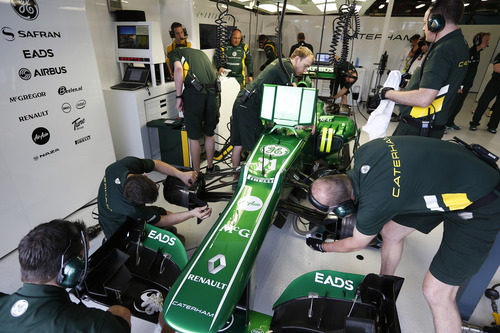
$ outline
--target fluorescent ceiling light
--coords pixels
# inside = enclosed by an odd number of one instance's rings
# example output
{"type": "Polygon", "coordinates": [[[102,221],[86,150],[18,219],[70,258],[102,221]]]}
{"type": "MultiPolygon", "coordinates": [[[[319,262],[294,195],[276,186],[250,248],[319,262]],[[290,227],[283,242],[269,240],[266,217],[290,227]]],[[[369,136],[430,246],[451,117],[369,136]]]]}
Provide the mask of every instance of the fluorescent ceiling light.
{"type": "Polygon", "coordinates": [[[465,7],[470,5],[470,3],[464,3],[464,5],[465,7]]]}
{"type": "MultiPolygon", "coordinates": [[[[336,3],[327,3],[326,6],[326,12],[330,12],[337,11],[337,7],[336,3]]],[[[317,7],[322,13],[325,8],[324,1],[323,4],[317,5],[317,7]]]]}
{"type": "MultiPolygon", "coordinates": [[[[259,6],[259,8],[268,12],[275,13],[277,12],[277,6],[274,4],[263,4],[259,6]]],[[[297,7],[293,5],[287,5],[286,10],[289,11],[294,11],[303,12],[302,10],[297,7]]],[[[280,6],[280,11],[281,11],[283,7],[280,3],[279,8],[280,6]]]]}
{"type": "Polygon", "coordinates": [[[381,9],[385,7],[385,4],[382,4],[378,6],[378,9],[381,9]]]}
{"type": "Polygon", "coordinates": [[[417,9],[421,8],[425,6],[425,4],[420,4],[414,7],[417,9]]]}

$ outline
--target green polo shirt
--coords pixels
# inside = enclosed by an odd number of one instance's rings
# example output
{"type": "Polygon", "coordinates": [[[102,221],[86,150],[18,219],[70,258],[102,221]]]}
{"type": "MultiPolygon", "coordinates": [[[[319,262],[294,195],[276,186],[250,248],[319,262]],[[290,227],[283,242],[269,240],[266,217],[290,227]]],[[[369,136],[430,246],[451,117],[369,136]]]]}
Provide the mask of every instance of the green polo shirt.
{"type": "Polygon", "coordinates": [[[184,72],[184,79],[189,71],[193,72],[201,83],[207,85],[211,84],[215,84],[216,78],[216,72],[214,67],[207,55],[202,51],[196,49],[183,47],[177,48],[171,51],[168,55],[171,64],[173,64],[177,61],[181,62],[184,72]]]}
{"type": "Polygon", "coordinates": [[[454,143],[415,136],[393,136],[370,141],[359,148],[354,157],[354,168],[346,172],[353,183],[354,196],[358,206],[356,228],[364,235],[376,235],[389,220],[398,215],[413,214],[436,214],[462,210],[476,200],[491,192],[499,182],[499,173],[467,149],[454,143]]]}
{"type": "Polygon", "coordinates": [[[82,303],[77,304],[71,301],[65,289],[55,286],[30,284],[26,283],[13,294],[0,297],[0,332],[41,332],[45,333],[56,332],[83,332],[87,333],[100,332],[112,333],[130,332],[130,327],[124,319],[102,310],[93,308],[88,308],[82,303]]]}
{"type": "Polygon", "coordinates": [[[460,29],[457,29],[442,38],[432,45],[423,63],[423,68],[417,68],[411,78],[406,90],[410,91],[425,88],[439,91],[432,104],[427,107],[423,107],[400,105],[400,111],[402,116],[417,118],[427,119],[435,115],[434,125],[445,125],[448,119],[449,109],[452,107],[455,96],[467,73],[469,58],[468,46],[460,29]]]}
{"type": "Polygon", "coordinates": [[[137,174],[148,173],[154,170],[154,161],[149,159],[141,159],[134,157],[126,157],[112,164],[106,168],[105,175],[100,185],[97,200],[99,215],[99,221],[105,235],[108,239],[117,231],[122,224],[126,222],[128,217],[135,219],[141,219],[151,224],[155,224],[159,222],[162,215],[168,214],[165,209],[155,206],[138,205],[126,200],[123,196],[123,187],[129,174],[137,174]]]}
{"type": "Polygon", "coordinates": [[[240,43],[239,45],[235,46],[231,44],[225,46],[222,50],[227,59],[227,64],[223,67],[231,70],[228,76],[236,78],[240,85],[244,85],[245,79],[250,76],[253,76],[253,67],[252,58],[249,49],[248,45],[244,43],[240,43]]]}

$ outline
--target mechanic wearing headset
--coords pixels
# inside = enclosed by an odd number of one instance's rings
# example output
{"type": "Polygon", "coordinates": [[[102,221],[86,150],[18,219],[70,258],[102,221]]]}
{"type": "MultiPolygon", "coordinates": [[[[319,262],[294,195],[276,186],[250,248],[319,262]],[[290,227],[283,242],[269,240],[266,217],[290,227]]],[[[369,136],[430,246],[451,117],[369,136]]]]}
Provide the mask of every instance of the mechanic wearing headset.
{"type": "Polygon", "coordinates": [[[349,94],[349,90],[352,86],[358,79],[358,74],[355,67],[349,62],[345,62],[335,66],[335,79],[331,83],[332,97],[333,101],[340,97],[341,97],[341,105],[347,104],[347,95],[349,94]],[[338,90],[340,86],[340,92],[338,90]]]}
{"type": "Polygon", "coordinates": [[[380,231],[383,238],[380,274],[394,275],[402,255],[405,237],[416,230],[427,234],[443,221],[443,236],[440,248],[435,255],[423,283],[423,293],[432,311],[436,333],[461,331],[461,320],[455,301],[459,286],[480,269],[490,250],[500,229],[500,196],[500,174],[497,167],[492,167],[464,146],[454,143],[415,136],[392,136],[373,140],[361,146],[354,155],[354,167],[345,174],[322,177],[313,182],[310,193],[310,200],[316,208],[334,212],[342,217],[357,210],[356,217],[357,221],[352,236],[335,242],[326,242],[313,238],[307,238],[307,244],[314,249],[323,252],[350,252],[364,249],[380,231]]]}
{"type": "MultiPolygon", "coordinates": [[[[199,207],[189,211],[173,213],[167,211],[161,207],[149,205],[157,200],[158,194],[158,185],[144,174],[156,171],[168,176],[177,177],[187,185],[191,185],[196,179],[197,175],[195,171],[183,172],[162,161],[138,158],[129,156],[113,163],[106,168],[104,177],[100,185],[97,200],[99,215],[99,222],[107,239],[111,237],[129,218],[138,219],[162,228],[175,232],[171,226],[185,221],[193,217],[204,219],[211,215],[211,208],[199,207]]],[[[183,236],[177,235],[181,240],[183,236]]]]}
{"type": "Polygon", "coordinates": [[[171,25],[171,30],[169,31],[170,37],[174,39],[171,44],[167,46],[166,53],[166,62],[171,78],[174,78],[172,65],[170,64],[169,53],[178,47],[186,47],[191,48],[191,42],[187,41],[186,34],[186,30],[181,23],[177,22],[173,22],[171,25]]]}
{"type": "Polygon", "coordinates": [[[267,59],[265,63],[260,67],[260,71],[263,71],[266,67],[267,66],[275,60],[278,56],[275,43],[269,39],[266,35],[259,35],[258,42],[259,40],[259,47],[264,50],[267,59]]]}
{"type": "Polygon", "coordinates": [[[227,60],[226,66],[218,69],[221,75],[225,67],[226,68],[232,71],[227,75],[230,77],[235,77],[241,88],[245,87],[247,82],[250,83],[253,81],[253,64],[248,45],[242,41],[242,35],[241,30],[236,28],[233,31],[231,35],[230,44],[221,49],[227,60]]]}
{"type": "Polygon", "coordinates": [[[490,33],[480,32],[474,36],[473,41],[473,46],[469,50],[469,63],[466,76],[462,84],[459,88],[458,92],[452,107],[450,110],[450,114],[446,126],[452,129],[459,130],[461,128],[454,123],[454,122],[457,115],[460,111],[466,98],[469,91],[473,84],[474,79],[477,72],[478,67],[480,60],[480,52],[484,49],[489,46],[490,33]]]}
{"type": "Polygon", "coordinates": [[[289,59],[283,59],[283,64],[290,76],[288,76],[283,72],[278,59],[274,61],[262,72],[258,75],[256,79],[238,94],[233,106],[232,112],[231,133],[231,144],[233,145],[232,160],[233,167],[237,167],[240,163],[242,150],[252,150],[257,142],[264,128],[260,118],[260,114],[264,84],[287,85],[291,85],[295,76],[301,76],[311,65],[314,59],[312,52],[306,47],[298,47],[289,59]]]}
{"type": "Polygon", "coordinates": [[[458,23],[462,17],[464,5],[462,0],[437,0],[425,13],[423,30],[427,41],[432,43],[421,67],[415,71],[405,90],[396,91],[389,87],[383,88],[379,93],[380,99],[388,99],[400,104],[401,120],[393,135],[416,135],[442,138],[455,96],[467,72],[468,62],[468,47],[461,31],[458,27],[458,23]]]}
{"type": "Polygon", "coordinates": [[[83,223],[57,220],[39,225],[29,232],[21,241],[18,248],[23,286],[13,294],[0,296],[0,332],[130,332],[130,325],[131,315],[128,309],[119,305],[113,305],[106,311],[94,308],[88,308],[82,303],[75,303],[71,301],[65,289],[74,287],[83,279],[85,260],[81,258],[84,250],[83,242],[87,242],[85,235],[85,227],[83,223]],[[75,270],[65,270],[66,266],[75,270]]]}

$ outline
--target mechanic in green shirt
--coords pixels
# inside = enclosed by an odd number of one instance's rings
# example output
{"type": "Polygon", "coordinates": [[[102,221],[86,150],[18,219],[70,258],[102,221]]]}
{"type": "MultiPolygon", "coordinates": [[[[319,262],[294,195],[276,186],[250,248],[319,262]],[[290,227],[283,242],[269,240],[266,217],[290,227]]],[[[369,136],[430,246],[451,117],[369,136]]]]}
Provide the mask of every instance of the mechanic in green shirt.
{"type": "Polygon", "coordinates": [[[283,64],[288,73],[284,73],[277,59],[268,66],[264,71],[260,73],[256,79],[244,89],[239,92],[233,105],[231,128],[231,144],[233,145],[232,160],[233,167],[237,167],[240,163],[242,150],[252,150],[261,134],[264,128],[260,117],[263,89],[264,84],[287,85],[292,85],[295,76],[300,76],[310,67],[314,59],[312,52],[306,47],[298,47],[289,59],[283,59],[283,64]]]}
{"type": "Polygon", "coordinates": [[[443,136],[452,104],[459,88],[467,72],[469,60],[468,46],[461,31],[457,26],[463,14],[464,5],[462,0],[443,0],[435,3],[425,13],[423,30],[427,41],[432,43],[421,67],[414,72],[407,87],[401,91],[396,91],[391,88],[382,88],[380,95],[380,99],[388,99],[400,104],[400,110],[401,120],[393,135],[418,135],[439,138],[443,136]]]}
{"type": "Polygon", "coordinates": [[[85,278],[84,274],[82,254],[84,250],[83,242],[87,241],[85,235],[85,227],[83,223],[58,220],[54,220],[35,227],[21,241],[18,248],[23,286],[13,294],[0,296],[0,332],[42,332],[46,333],[59,332],[104,332],[109,333],[130,332],[131,315],[129,309],[119,305],[113,305],[106,311],[94,308],[88,308],[82,303],[75,303],[71,301],[65,288],[73,288],[85,278]],[[64,269],[64,267],[74,268],[74,271],[64,269]]]}
{"type": "Polygon", "coordinates": [[[271,63],[278,57],[276,46],[274,42],[270,40],[269,39],[266,35],[259,35],[259,47],[264,50],[267,59],[265,63],[260,67],[260,71],[262,71],[271,63]]]}
{"type": "Polygon", "coordinates": [[[455,302],[456,294],[460,285],[478,271],[487,256],[500,228],[499,170],[482,160],[466,147],[455,143],[415,136],[393,136],[370,141],[359,148],[354,157],[354,167],[345,174],[323,177],[312,183],[310,195],[311,202],[318,208],[339,213],[343,210],[347,213],[356,211],[356,223],[352,236],[335,242],[325,242],[311,238],[307,239],[307,244],[316,250],[327,252],[350,252],[362,249],[380,232],[383,238],[380,274],[394,275],[402,255],[405,237],[415,230],[428,233],[443,222],[443,236],[440,248],[435,255],[423,283],[423,293],[432,310],[436,332],[461,332],[461,320],[455,302]]]}
{"type": "Polygon", "coordinates": [[[231,70],[228,75],[230,77],[235,77],[242,89],[246,86],[246,82],[251,83],[253,80],[253,63],[248,44],[244,43],[242,40],[242,31],[236,28],[232,32],[230,40],[230,44],[221,49],[228,62],[223,67],[219,67],[219,72],[221,75],[225,68],[231,70]]]}
{"type": "Polygon", "coordinates": [[[178,47],[167,55],[174,67],[174,78],[176,90],[176,107],[179,112],[183,112],[188,137],[193,169],[198,172],[200,171],[200,159],[201,151],[200,140],[204,135],[204,145],[207,163],[207,174],[214,172],[213,158],[215,149],[214,132],[219,120],[219,107],[217,102],[217,98],[219,91],[216,75],[216,71],[209,58],[203,51],[195,49],[183,47],[178,47]]]}
{"type": "Polygon", "coordinates": [[[177,177],[187,185],[191,185],[196,179],[198,172],[192,171],[183,172],[162,161],[138,158],[129,156],[111,164],[106,169],[104,177],[100,185],[97,200],[99,215],[99,222],[107,239],[111,237],[129,218],[141,220],[159,227],[166,228],[194,217],[202,219],[208,218],[211,214],[211,208],[199,207],[189,211],[175,213],[167,212],[164,208],[145,204],[150,204],[156,201],[158,196],[158,186],[144,174],[156,171],[168,176],[177,177]]]}

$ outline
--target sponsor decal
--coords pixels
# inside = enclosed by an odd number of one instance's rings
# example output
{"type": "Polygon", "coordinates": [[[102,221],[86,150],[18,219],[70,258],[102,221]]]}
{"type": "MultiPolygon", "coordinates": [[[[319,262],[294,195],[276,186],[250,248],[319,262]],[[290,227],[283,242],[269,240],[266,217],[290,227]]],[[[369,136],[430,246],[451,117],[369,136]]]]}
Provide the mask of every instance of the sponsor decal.
{"type": "Polygon", "coordinates": [[[326,275],[322,273],[318,272],[316,272],[314,281],[317,283],[325,285],[330,285],[337,288],[343,288],[347,290],[351,291],[355,288],[353,286],[354,282],[351,280],[345,280],[339,277],[333,277],[329,275],[326,275]]]}
{"type": "Polygon", "coordinates": [[[44,110],[46,111],[42,111],[26,115],[20,116],[18,118],[20,122],[26,121],[34,119],[43,117],[48,115],[48,110],[44,110]]]}
{"type": "Polygon", "coordinates": [[[67,73],[67,70],[65,66],[60,66],[58,67],[51,67],[45,68],[35,69],[35,73],[34,75],[35,77],[40,76],[46,76],[63,74],[67,73]]]}
{"type": "Polygon", "coordinates": [[[76,104],[76,108],[78,109],[81,109],[85,108],[86,104],[86,100],[84,99],[79,100],[76,104]]]}
{"type": "Polygon", "coordinates": [[[32,139],[35,144],[42,145],[46,144],[49,140],[50,138],[50,134],[48,130],[46,128],[42,127],[37,127],[32,133],[32,139]]]}
{"type": "Polygon", "coordinates": [[[14,102],[29,100],[47,96],[46,95],[46,93],[42,91],[43,92],[39,92],[28,94],[10,97],[9,99],[10,103],[16,103],[14,102]]]}
{"type": "Polygon", "coordinates": [[[216,274],[226,267],[226,259],[224,255],[223,254],[219,254],[211,258],[208,262],[208,269],[209,273],[214,274],[216,274]]]}
{"type": "MultiPolygon", "coordinates": [[[[17,30],[17,38],[37,38],[46,39],[61,38],[61,32],[50,31],[30,30],[17,30]]],[[[5,26],[0,30],[5,40],[10,41],[14,41],[16,37],[16,33],[11,27],[5,26]]]]}
{"type": "Polygon", "coordinates": [[[31,79],[32,75],[30,70],[26,68],[20,68],[18,72],[19,77],[24,80],[28,80],[31,79]]]}
{"type": "Polygon", "coordinates": [[[232,55],[234,58],[237,54],[237,52],[235,51],[234,52],[233,50],[232,55]]]}
{"type": "Polygon", "coordinates": [[[172,303],[173,306],[180,307],[189,311],[193,311],[208,317],[212,318],[214,317],[214,313],[208,312],[210,311],[203,310],[191,305],[179,302],[178,302],[174,300],[172,303]]]}
{"type": "MultiPolygon", "coordinates": [[[[149,238],[171,246],[173,246],[174,245],[177,238],[169,235],[168,234],[160,233],[154,230],[151,230],[147,236],[149,238]]],[[[116,184],[120,184],[120,181],[118,177],[115,181],[116,184]]]]}
{"type": "Polygon", "coordinates": [[[22,18],[26,20],[32,21],[36,19],[37,18],[39,14],[39,10],[37,2],[34,0],[11,0],[11,5],[15,12],[22,18]]]}
{"type": "Polygon", "coordinates": [[[289,153],[289,149],[283,146],[279,145],[267,145],[262,148],[262,149],[264,154],[270,156],[278,157],[287,155],[289,153]]]}
{"type": "Polygon", "coordinates": [[[238,233],[238,235],[245,238],[249,238],[250,232],[250,230],[248,229],[242,229],[233,225],[229,223],[224,225],[223,225],[220,230],[220,231],[224,231],[231,234],[233,233],[233,231],[238,233]]]}
{"type": "Polygon", "coordinates": [[[240,199],[237,204],[238,209],[239,209],[247,211],[256,211],[262,208],[263,204],[262,200],[260,198],[253,196],[247,196],[240,199]]]}
{"type": "Polygon", "coordinates": [[[84,128],[85,120],[85,118],[82,118],[78,117],[72,122],[74,130],[75,131],[80,130],[84,128]]]}
{"type": "Polygon", "coordinates": [[[70,112],[72,108],[70,104],[68,103],[63,103],[61,107],[61,108],[64,113],[68,113],[70,112]]]}
{"type": "Polygon", "coordinates": [[[247,179],[253,181],[261,183],[274,183],[274,178],[269,178],[257,177],[249,174],[247,177],[247,179]]]}
{"type": "Polygon", "coordinates": [[[262,329],[256,328],[254,329],[252,329],[250,333],[265,333],[262,329]]]}
{"type": "Polygon", "coordinates": [[[216,280],[192,274],[189,274],[187,277],[188,280],[198,283],[206,285],[219,289],[224,290],[227,286],[227,284],[216,280]]]}
{"type": "Polygon", "coordinates": [[[158,290],[154,289],[149,289],[142,292],[139,300],[134,300],[133,304],[136,311],[140,313],[145,313],[148,315],[153,315],[153,314],[161,311],[163,307],[163,301],[164,301],[162,293],[158,290]]]}
{"type": "MultiPolygon", "coordinates": [[[[358,33],[356,38],[358,39],[371,40],[377,40],[382,38],[382,34],[378,33],[358,33]]],[[[404,35],[398,34],[392,34],[387,37],[388,40],[392,40],[409,41],[410,38],[411,37],[405,34],[404,35]]]]}
{"type": "Polygon", "coordinates": [[[42,58],[49,58],[54,57],[54,54],[52,49],[42,49],[26,50],[26,49],[22,51],[25,59],[42,58]]]}
{"type": "Polygon", "coordinates": [[[29,304],[27,300],[21,299],[14,303],[10,311],[11,316],[15,317],[19,317],[20,316],[26,312],[29,306],[29,304]]]}
{"type": "Polygon", "coordinates": [[[38,161],[37,160],[51,155],[60,151],[60,149],[58,148],[56,148],[42,154],[37,155],[32,158],[36,161],[38,161]]]}
{"type": "Polygon", "coordinates": [[[64,95],[70,93],[76,92],[79,91],[83,91],[82,86],[74,88],[68,88],[65,86],[60,86],[58,89],[58,94],[60,95],[64,95]]]}
{"type": "Polygon", "coordinates": [[[9,41],[13,41],[15,39],[15,35],[13,30],[9,27],[5,27],[7,26],[3,27],[2,26],[1,32],[5,40],[9,41]]]}
{"type": "Polygon", "coordinates": [[[91,138],[91,136],[89,135],[86,136],[81,138],[74,141],[75,143],[75,145],[77,145],[90,140],[91,138]]]}

